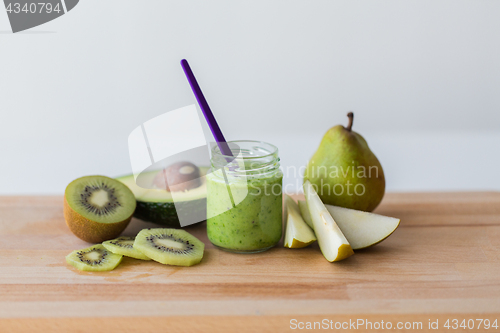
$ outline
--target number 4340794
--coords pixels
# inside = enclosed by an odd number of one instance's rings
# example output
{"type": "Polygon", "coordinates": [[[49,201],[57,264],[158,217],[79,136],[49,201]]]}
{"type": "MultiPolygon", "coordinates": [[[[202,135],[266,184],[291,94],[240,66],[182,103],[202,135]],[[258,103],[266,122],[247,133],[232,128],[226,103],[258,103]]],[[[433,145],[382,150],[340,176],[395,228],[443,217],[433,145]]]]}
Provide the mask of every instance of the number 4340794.
{"type": "Polygon", "coordinates": [[[54,6],[50,3],[33,3],[21,5],[20,3],[9,3],[6,9],[8,13],[22,13],[20,12],[29,13],[43,13],[41,12],[50,13],[55,12],[60,13],[62,9],[60,8],[60,4],[58,3],[54,6]]]}
{"type": "Polygon", "coordinates": [[[459,320],[457,319],[448,319],[444,325],[444,327],[448,328],[449,329],[456,329],[460,328],[467,329],[478,329],[482,328],[487,329],[491,328],[498,329],[497,319],[494,320],[492,324],[489,319],[468,319],[470,320],[463,319],[461,323],[459,325],[459,320]]]}

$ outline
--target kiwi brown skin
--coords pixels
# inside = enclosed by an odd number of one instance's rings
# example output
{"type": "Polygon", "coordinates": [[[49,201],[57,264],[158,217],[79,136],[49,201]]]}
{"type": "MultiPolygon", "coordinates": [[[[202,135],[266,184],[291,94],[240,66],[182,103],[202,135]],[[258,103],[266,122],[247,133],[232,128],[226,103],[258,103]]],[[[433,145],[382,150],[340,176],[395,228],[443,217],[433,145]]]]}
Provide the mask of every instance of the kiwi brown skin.
{"type": "Polygon", "coordinates": [[[64,208],[63,210],[66,223],[71,231],[79,238],[90,243],[98,243],[118,237],[128,225],[132,217],[132,216],[122,221],[114,223],[101,223],[90,220],[84,217],[73,210],[68,203],[64,196],[64,208]]]}

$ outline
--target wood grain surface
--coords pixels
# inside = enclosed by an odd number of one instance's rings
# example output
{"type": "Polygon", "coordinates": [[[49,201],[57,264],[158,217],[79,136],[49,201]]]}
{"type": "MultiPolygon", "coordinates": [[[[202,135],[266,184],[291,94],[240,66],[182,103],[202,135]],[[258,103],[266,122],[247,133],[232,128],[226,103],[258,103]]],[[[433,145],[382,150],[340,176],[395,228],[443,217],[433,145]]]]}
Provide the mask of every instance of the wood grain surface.
{"type": "MultiPolygon", "coordinates": [[[[391,237],[375,247],[360,251],[347,260],[332,264],[325,260],[316,244],[304,249],[284,249],[281,244],[266,252],[259,254],[232,254],[215,249],[206,238],[205,224],[199,224],[186,229],[207,244],[202,264],[191,267],[176,267],[126,258],[118,268],[110,272],[80,272],[65,264],[65,256],[73,250],[90,246],[71,234],[63,219],[62,197],[0,197],[0,332],[98,332],[102,331],[129,332],[294,332],[293,323],[321,322],[340,323],[361,319],[372,322],[392,322],[393,332],[428,331],[429,320],[439,323],[439,331],[498,332],[494,329],[477,328],[478,320],[474,329],[445,329],[445,320],[481,319],[500,320],[500,192],[478,193],[388,193],[376,213],[402,218],[401,225],[391,237]],[[422,322],[422,329],[401,330],[394,327],[399,322],[422,322]]],[[[134,219],[123,234],[134,235],[143,228],[156,226],[134,219]]],[[[351,326],[341,331],[371,331],[368,326],[355,329],[351,326]]]]}

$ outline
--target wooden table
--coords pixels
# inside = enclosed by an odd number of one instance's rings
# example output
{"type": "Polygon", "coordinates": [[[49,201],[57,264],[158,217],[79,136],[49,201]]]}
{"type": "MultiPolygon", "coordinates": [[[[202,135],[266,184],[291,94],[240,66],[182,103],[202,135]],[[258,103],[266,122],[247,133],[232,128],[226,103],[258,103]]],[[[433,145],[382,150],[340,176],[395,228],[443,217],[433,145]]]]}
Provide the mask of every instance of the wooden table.
{"type": "MultiPolygon", "coordinates": [[[[388,194],[376,212],[401,218],[401,225],[391,237],[371,249],[356,252],[353,257],[338,263],[327,263],[316,245],[303,249],[285,249],[280,245],[262,254],[248,255],[230,254],[214,248],[207,240],[204,223],[186,229],[206,243],[205,256],[201,264],[185,268],[169,266],[126,258],[115,271],[100,273],[80,272],[65,264],[65,255],[73,250],[89,246],[70,233],[63,220],[61,197],[0,197],[0,332],[111,332],[201,332],[280,332],[312,322],[331,325],[363,319],[373,324],[390,321],[395,333],[397,323],[422,322],[422,332],[428,330],[429,320],[438,322],[440,331],[463,331],[443,328],[447,319],[459,321],[473,319],[476,328],[467,332],[494,332],[500,329],[477,329],[479,319],[500,320],[500,192],[478,193],[438,193],[388,194]]],[[[135,235],[140,229],[155,226],[134,219],[124,234],[135,235]]],[[[357,332],[371,331],[365,326],[359,326],[357,332]]]]}

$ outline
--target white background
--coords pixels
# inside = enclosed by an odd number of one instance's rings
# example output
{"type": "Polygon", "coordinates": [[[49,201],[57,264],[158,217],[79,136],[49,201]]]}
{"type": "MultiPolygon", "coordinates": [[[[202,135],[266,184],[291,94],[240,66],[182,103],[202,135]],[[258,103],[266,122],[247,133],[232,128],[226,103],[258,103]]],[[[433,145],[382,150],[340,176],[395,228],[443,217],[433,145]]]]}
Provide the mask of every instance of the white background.
{"type": "MultiPolygon", "coordinates": [[[[355,112],[354,130],[363,135],[383,164],[389,191],[500,190],[500,1],[372,1],[290,1],[248,1],[82,0],[71,12],[53,21],[22,33],[12,34],[5,11],[0,10],[0,123],[1,165],[0,194],[60,194],[72,179],[91,174],[115,176],[131,172],[126,138],[140,124],[163,113],[195,102],[178,61],[188,59],[227,139],[255,139],[271,142],[279,147],[283,166],[303,166],[314,152],[327,129],[339,123],[346,124],[349,109],[355,112]]],[[[286,182],[293,186],[297,180],[288,176],[286,182]]]]}

